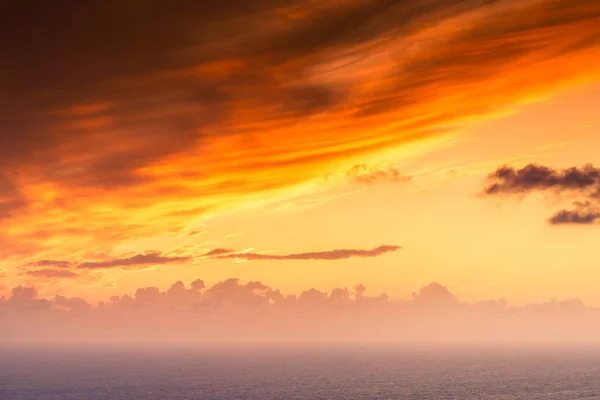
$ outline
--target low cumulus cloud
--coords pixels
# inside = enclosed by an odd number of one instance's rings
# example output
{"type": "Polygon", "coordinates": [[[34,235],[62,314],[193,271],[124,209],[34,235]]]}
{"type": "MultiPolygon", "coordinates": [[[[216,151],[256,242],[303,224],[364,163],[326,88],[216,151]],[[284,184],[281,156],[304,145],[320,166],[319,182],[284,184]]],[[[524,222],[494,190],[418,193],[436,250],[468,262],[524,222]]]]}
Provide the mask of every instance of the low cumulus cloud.
{"type": "Polygon", "coordinates": [[[483,190],[483,196],[498,196],[527,195],[534,192],[549,192],[559,196],[578,197],[583,200],[574,202],[572,209],[563,209],[556,212],[548,221],[551,225],[563,225],[567,224],[582,225],[592,224],[600,221],[600,170],[591,164],[580,167],[574,167],[562,169],[557,169],[536,164],[529,164],[519,169],[508,166],[503,166],[487,176],[488,183],[483,190]]]}
{"type": "Polygon", "coordinates": [[[231,250],[215,249],[205,255],[209,256],[212,252],[212,258],[225,259],[232,258],[232,259],[255,260],[326,260],[328,261],[352,258],[359,258],[378,257],[391,252],[395,252],[401,249],[401,246],[383,245],[375,248],[366,250],[358,249],[340,249],[325,251],[280,255],[262,254],[251,252],[232,252],[231,250]]]}
{"type": "Polygon", "coordinates": [[[0,299],[0,338],[3,343],[127,343],[132,345],[154,342],[176,345],[186,344],[239,343],[353,343],[476,342],[547,341],[598,342],[600,335],[600,310],[587,306],[580,299],[554,300],[515,307],[502,298],[471,303],[463,302],[446,287],[438,283],[427,284],[406,300],[391,300],[385,293],[370,295],[363,284],[324,291],[310,287],[297,295],[284,293],[260,281],[244,282],[234,278],[207,286],[202,279],[185,283],[179,280],[165,290],[155,287],[141,287],[132,294],[123,294],[92,305],[84,299],[67,297],[41,298],[34,287],[14,287],[9,297],[0,299]]]}
{"type": "Polygon", "coordinates": [[[549,222],[554,225],[569,224],[574,224],[589,225],[600,221],[600,206],[589,201],[577,202],[573,203],[574,209],[564,209],[557,212],[549,219],[549,222]]]}

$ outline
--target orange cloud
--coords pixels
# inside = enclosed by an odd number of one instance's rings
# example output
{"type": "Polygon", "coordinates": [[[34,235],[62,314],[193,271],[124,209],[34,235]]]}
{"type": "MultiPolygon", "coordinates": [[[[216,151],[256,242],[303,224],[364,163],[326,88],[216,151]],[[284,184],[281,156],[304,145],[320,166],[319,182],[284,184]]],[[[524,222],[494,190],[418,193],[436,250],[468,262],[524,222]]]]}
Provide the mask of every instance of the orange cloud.
{"type": "Polygon", "coordinates": [[[392,168],[380,169],[369,167],[365,164],[356,164],[347,173],[346,175],[358,183],[369,184],[369,185],[382,182],[407,182],[411,180],[411,177],[401,175],[397,169],[392,168]]]}
{"type": "Polygon", "coordinates": [[[3,98],[0,102],[0,171],[19,171],[18,178],[0,176],[1,257],[21,260],[33,257],[82,257],[132,239],[181,230],[195,217],[248,201],[272,197],[332,170],[420,140],[436,138],[473,119],[491,117],[498,111],[575,84],[597,79],[600,56],[600,5],[597,1],[533,0],[390,1],[372,0],[339,2],[259,1],[228,0],[217,2],[182,1],[176,8],[164,0],[140,7],[136,1],[124,0],[113,8],[98,0],[11,10],[13,23],[3,27],[0,43],[5,50],[2,63],[3,98]]]}

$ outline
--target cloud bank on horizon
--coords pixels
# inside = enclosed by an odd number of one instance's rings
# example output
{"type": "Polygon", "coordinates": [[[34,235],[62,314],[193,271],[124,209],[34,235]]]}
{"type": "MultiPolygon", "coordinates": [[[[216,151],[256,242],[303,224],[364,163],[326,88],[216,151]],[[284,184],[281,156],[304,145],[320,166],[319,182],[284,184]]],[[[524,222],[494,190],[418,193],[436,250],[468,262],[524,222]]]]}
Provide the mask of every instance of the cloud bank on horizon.
{"type": "Polygon", "coordinates": [[[600,331],[600,310],[586,306],[578,299],[560,301],[556,300],[511,308],[504,299],[468,303],[462,302],[443,285],[432,283],[422,288],[408,300],[391,301],[385,293],[368,297],[365,285],[356,285],[353,289],[337,288],[327,292],[309,288],[298,295],[287,295],[258,281],[243,283],[236,279],[229,279],[208,287],[199,279],[187,284],[179,281],[163,292],[157,287],[139,288],[134,295],[115,296],[94,306],[83,299],[58,296],[49,299],[39,298],[34,287],[14,287],[9,298],[0,298],[0,339],[3,344],[62,344],[85,343],[137,345],[156,342],[170,345],[226,343],[268,344],[285,343],[409,343],[424,342],[443,343],[536,341],[540,342],[597,343],[600,331]]]}
{"type": "MultiPolygon", "coordinates": [[[[597,79],[600,50],[600,4],[595,0],[457,0],[359,0],[343,1],[282,0],[201,2],[186,0],[176,4],[162,0],[145,5],[133,0],[114,2],[91,0],[83,2],[54,1],[33,6],[23,2],[3,2],[0,13],[12,16],[0,26],[0,44],[4,51],[0,64],[0,207],[0,257],[20,259],[53,252],[52,258],[82,257],[131,240],[186,228],[191,219],[243,202],[272,195],[309,181],[341,165],[356,165],[381,152],[426,139],[438,138],[466,119],[486,118],[502,109],[573,84],[597,79]]],[[[371,174],[367,181],[396,179],[393,171],[371,174]]],[[[562,215],[557,220],[576,220],[562,215]]]]}

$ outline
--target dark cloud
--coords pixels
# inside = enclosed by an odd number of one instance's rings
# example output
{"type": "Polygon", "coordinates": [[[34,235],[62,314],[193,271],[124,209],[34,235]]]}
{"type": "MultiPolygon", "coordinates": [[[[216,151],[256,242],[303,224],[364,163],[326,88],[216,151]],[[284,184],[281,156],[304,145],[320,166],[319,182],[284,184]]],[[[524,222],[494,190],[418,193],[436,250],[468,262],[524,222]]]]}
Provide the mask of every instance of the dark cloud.
{"type": "Polygon", "coordinates": [[[600,170],[591,164],[580,167],[574,167],[563,169],[555,169],[550,167],[534,164],[530,164],[522,168],[518,169],[508,166],[502,166],[488,176],[488,184],[484,189],[483,194],[487,196],[518,195],[526,195],[532,192],[538,192],[550,191],[559,195],[566,195],[584,198],[584,201],[578,201],[573,204],[574,209],[565,209],[557,211],[548,221],[551,225],[559,225],[572,224],[581,225],[592,224],[600,220],[600,170]]]}
{"type": "Polygon", "coordinates": [[[584,202],[574,202],[574,208],[569,210],[565,209],[557,212],[549,219],[549,222],[554,225],[571,224],[579,224],[586,225],[600,222],[600,207],[588,201],[584,202]]]}
{"type": "Polygon", "coordinates": [[[372,184],[390,182],[408,182],[412,179],[410,176],[402,175],[397,169],[393,168],[378,169],[370,167],[365,164],[357,164],[347,171],[347,176],[354,181],[358,183],[372,185],[372,184]]]}
{"type": "Polygon", "coordinates": [[[61,269],[57,270],[53,269],[42,269],[40,270],[30,270],[25,272],[25,274],[36,278],[47,278],[51,279],[68,278],[76,278],[80,276],[73,271],[61,269]]]}
{"type": "Polygon", "coordinates": [[[564,169],[557,169],[535,164],[530,164],[520,169],[504,166],[499,168],[488,176],[489,185],[485,187],[484,193],[488,195],[513,194],[519,193],[524,194],[534,191],[554,190],[558,192],[573,192],[596,197],[600,196],[600,170],[589,163],[581,168],[575,167],[564,169]]]}
{"type": "Polygon", "coordinates": [[[252,260],[337,260],[358,257],[358,258],[377,257],[388,253],[397,251],[402,248],[399,246],[384,245],[368,250],[345,249],[317,252],[312,252],[283,255],[275,255],[252,253],[241,253],[225,254],[214,257],[222,259],[226,258],[252,260]]]}
{"type": "Polygon", "coordinates": [[[165,256],[158,252],[151,252],[144,254],[140,254],[127,258],[114,259],[102,261],[93,261],[80,263],[77,268],[94,269],[102,269],[124,267],[133,267],[142,265],[176,263],[182,263],[190,261],[190,257],[173,257],[165,256]]]}

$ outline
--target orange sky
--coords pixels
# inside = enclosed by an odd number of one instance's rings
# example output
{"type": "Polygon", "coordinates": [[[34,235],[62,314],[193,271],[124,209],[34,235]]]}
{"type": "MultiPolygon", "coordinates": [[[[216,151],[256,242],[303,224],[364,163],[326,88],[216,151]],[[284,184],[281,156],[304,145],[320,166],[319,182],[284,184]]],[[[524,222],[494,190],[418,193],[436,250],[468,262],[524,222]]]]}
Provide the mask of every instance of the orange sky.
{"type": "Polygon", "coordinates": [[[15,9],[15,20],[0,36],[10,52],[0,64],[2,90],[0,124],[0,297],[18,285],[36,286],[42,296],[71,295],[95,301],[146,286],[168,287],[174,280],[217,282],[232,277],[247,281],[261,281],[289,293],[362,284],[400,299],[426,283],[440,281],[465,301],[504,297],[516,304],[551,298],[582,298],[587,304],[600,305],[595,224],[551,226],[547,217],[572,203],[543,193],[519,198],[481,198],[487,175],[506,163],[519,169],[530,162],[560,169],[598,162],[598,112],[600,100],[600,3],[594,0],[474,1],[389,2],[373,0],[323,2],[273,0],[254,5],[228,0],[219,5],[186,4],[176,11],[163,4],[141,10],[130,0],[112,8],[95,1],[45,15],[43,10],[15,9]],[[370,251],[386,244],[402,249],[332,260],[215,258],[203,256],[214,248],[284,256],[341,249],[370,251]],[[161,26],[170,33],[162,34],[146,23],[152,15],[162,15],[161,26]],[[37,44],[32,35],[45,38],[37,44]]]}

